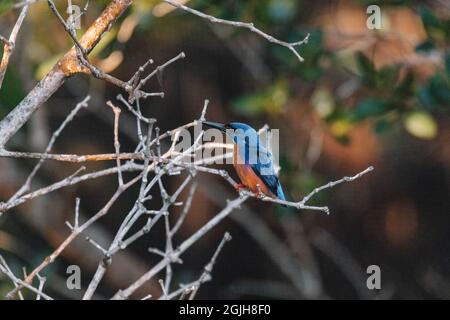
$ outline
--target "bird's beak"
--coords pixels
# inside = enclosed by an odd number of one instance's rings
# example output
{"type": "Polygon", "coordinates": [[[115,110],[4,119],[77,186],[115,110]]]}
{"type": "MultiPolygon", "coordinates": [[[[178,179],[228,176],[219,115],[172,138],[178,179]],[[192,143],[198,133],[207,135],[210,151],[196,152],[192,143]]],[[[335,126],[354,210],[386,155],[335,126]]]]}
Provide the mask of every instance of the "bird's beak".
{"type": "Polygon", "coordinates": [[[204,121],[202,123],[207,126],[213,128],[215,128],[223,132],[225,132],[226,131],[225,126],[226,125],[214,122],[204,121]]]}

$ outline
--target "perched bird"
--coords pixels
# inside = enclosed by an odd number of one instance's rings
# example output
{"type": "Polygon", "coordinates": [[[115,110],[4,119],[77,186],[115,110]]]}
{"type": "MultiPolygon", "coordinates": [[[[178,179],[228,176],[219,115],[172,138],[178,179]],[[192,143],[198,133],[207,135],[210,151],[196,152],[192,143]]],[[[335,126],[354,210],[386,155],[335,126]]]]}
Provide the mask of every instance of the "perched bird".
{"type": "Polygon", "coordinates": [[[258,133],[250,126],[246,124],[237,122],[233,122],[226,124],[214,123],[216,122],[203,121],[203,124],[209,127],[218,129],[226,134],[234,143],[233,165],[242,183],[237,188],[245,187],[256,194],[263,193],[264,195],[286,201],[283,190],[273,166],[272,155],[261,143],[258,133]]]}

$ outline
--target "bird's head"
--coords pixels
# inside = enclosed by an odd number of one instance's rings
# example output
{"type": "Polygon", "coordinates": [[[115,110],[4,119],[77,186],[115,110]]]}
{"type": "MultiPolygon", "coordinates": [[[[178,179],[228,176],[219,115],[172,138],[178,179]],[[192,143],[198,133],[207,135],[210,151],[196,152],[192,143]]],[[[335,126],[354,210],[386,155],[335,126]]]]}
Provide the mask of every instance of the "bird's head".
{"type": "Polygon", "coordinates": [[[258,139],[258,134],[255,129],[248,125],[244,123],[236,122],[232,122],[225,124],[217,123],[215,122],[203,121],[203,124],[208,127],[217,129],[225,133],[229,137],[237,144],[245,143],[250,144],[257,144],[259,140],[258,139]]]}

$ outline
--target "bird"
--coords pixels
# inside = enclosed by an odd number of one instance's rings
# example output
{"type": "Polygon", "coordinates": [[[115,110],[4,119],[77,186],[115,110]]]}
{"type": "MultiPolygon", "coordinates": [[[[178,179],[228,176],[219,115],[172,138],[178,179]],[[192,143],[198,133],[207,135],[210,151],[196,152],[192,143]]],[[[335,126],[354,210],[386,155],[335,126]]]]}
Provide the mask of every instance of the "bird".
{"type": "Polygon", "coordinates": [[[236,185],[236,189],[245,188],[249,190],[258,196],[262,194],[269,197],[281,200],[286,201],[283,189],[275,171],[273,164],[273,159],[272,154],[262,145],[257,131],[248,124],[237,122],[232,122],[225,124],[215,122],[203,121],[203,124],[208,127],[217,129],[224,133],[232,140],[234,145],[233,160],[233,164],[237,174],[241,180],[241,184],[236,185]]]}

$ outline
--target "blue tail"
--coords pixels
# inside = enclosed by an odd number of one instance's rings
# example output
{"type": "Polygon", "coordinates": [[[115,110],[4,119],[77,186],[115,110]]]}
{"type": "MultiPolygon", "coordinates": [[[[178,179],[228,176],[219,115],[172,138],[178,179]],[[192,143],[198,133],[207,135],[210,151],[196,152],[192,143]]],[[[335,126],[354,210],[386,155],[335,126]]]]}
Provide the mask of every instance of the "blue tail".
{"type": "Polygon", "coordinates": [[[280,182],[277,187],[277,197],[281,200],[286,201],[286,199],[282,188],[280,182]]]}
{"type": "MultiPolygon", "coordinates": [[[[280,183],[278,183],[277,190],[277,197],[281,200],[286,201],[286,200],[282,187],[280,183]]],[[[282,204],[282,206],[287,208],[289,206],[282,204]]]]}

